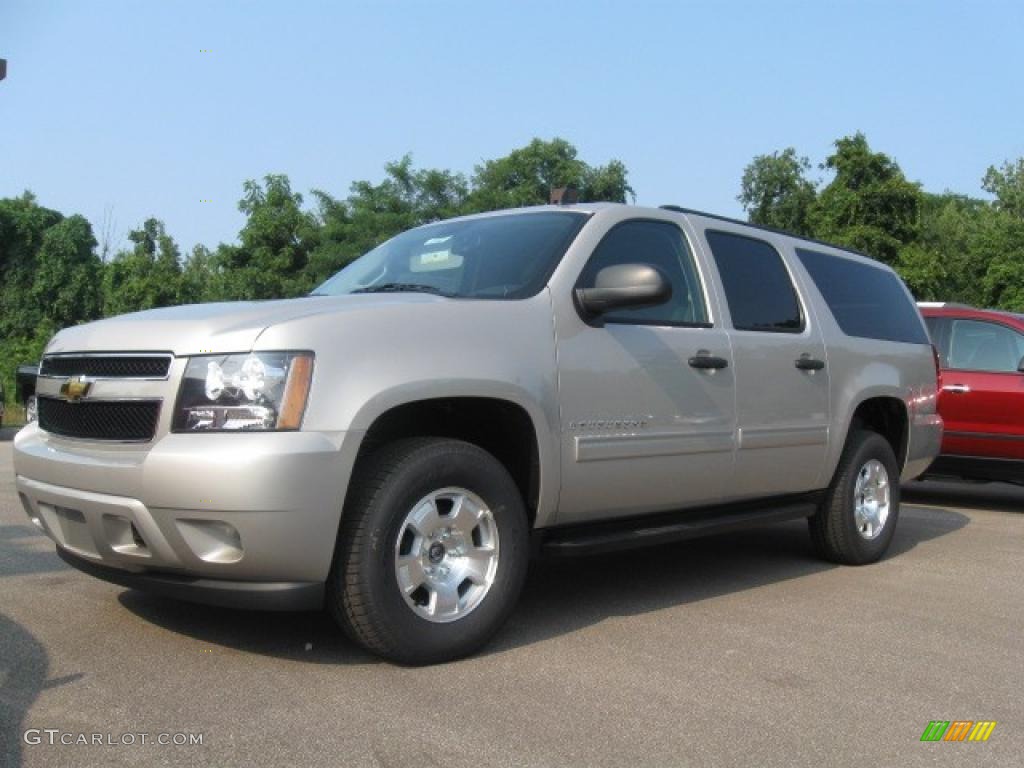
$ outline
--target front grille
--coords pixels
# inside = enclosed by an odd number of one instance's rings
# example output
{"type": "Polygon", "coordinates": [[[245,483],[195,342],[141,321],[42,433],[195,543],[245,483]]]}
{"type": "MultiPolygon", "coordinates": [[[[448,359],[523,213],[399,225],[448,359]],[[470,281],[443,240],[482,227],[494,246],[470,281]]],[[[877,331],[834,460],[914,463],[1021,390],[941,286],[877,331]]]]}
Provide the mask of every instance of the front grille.
{"type": "Polygon", "coordinates": [[[72,356],[43,357],[39,375],[55,377],[68,377],[81,375],[102,378],[128,378],[159,379],[167,377],[172,357],[168,355],[119,356],[72,356]]]}
{"type": "Polygon", "coordinates": [[[39,397],[37,402],[39,427],[45,431],[61,436],[97,440],[124,441],[150,441],[155,434],[161,403],[157,400],[131,401],[95,401],[73,402],[47,397],[39,397]]]}

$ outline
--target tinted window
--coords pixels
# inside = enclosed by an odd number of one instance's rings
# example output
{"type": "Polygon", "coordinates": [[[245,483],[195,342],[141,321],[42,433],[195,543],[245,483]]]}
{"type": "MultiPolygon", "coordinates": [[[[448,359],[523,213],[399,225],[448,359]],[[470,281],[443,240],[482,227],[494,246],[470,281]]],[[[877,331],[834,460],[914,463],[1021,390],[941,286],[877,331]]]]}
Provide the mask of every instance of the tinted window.
{"type": "Polygon", "coordinates": [[[720,273],[734,327],[738,330],[777,332],[800,332],[803,327],[802,317],[795,290],[779,253],[767,242],[743,236],[717,231],[707,231],[706,236],[720,273]]]}
{"type": "Polygon", "coordinates": [[[535,294],[544,286],[566,249],[588,218],[585,214],[570,212],[540,212],[445,221],[412,229],[396,236],[359,258],[316,289],[313,295],[325,295],[401,291],[418,291],[456,297],[496,299],[520,299],[535,294]]]}
{"type": "Polygon", "coordinates": [[[954,319],[951,323],[948,346],[948,357],[947,364],[949,368],[993,372],[1016,372],[1021,359],[1024,355],[1024,336],[1002,325],[981,321],[954,319]]]}
{"type": "Polygon", "coordinates": [[[946,318],[931,316],[923,316],[931,342],[936,349],[940,359],[940,365],[943,369],[948,367],[948,361],[949,323],[946,318]]]}
{"type": "Polygon", "coordinates": [[[582,287],[592,287],[600,270],[613,265],[637,263],[655,267],[668,279],[672,287],[672,296],[669,302],[657,306],[622,310],[608,313],[602,317],[605,323],[640,323],[662,325],[707,325],[707,316],[699,281],[694,264],[681,230],[672,223],[636,220],[621,223],[608,232],[599,244],[582,272],[578,285],[582,287]]]}
{"type": "Polygon", "coordinates": [[[890,271],[867,263],[799,248],[795,250],[825,300],[841,330],[850,336],[892,341],[927,344],[929,340],[917,310],[899,279],[890,271]]]}

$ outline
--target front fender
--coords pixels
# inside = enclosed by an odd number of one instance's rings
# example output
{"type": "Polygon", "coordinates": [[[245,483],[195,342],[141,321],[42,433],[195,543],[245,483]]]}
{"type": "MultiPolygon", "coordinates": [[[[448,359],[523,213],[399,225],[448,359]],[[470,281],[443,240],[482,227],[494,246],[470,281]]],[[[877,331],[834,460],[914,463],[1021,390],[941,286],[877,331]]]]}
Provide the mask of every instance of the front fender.
{"type": "Polygon", "coordinates": [[[521,408],[530,419],[536,436],[540,476],[535,526],[542,527],[553,522],[557,507],[561,476],[560,447],[558,435],[557,410],[546,408],[528,391],[505,382],[476,379],[430,379],[404,383],[393,388],[378,392],[362,404],[353,416],[352,430],[362,440],[376,421],[394,408],[428,400],[447,398],[482,398],[507,402],[521,408]]]}

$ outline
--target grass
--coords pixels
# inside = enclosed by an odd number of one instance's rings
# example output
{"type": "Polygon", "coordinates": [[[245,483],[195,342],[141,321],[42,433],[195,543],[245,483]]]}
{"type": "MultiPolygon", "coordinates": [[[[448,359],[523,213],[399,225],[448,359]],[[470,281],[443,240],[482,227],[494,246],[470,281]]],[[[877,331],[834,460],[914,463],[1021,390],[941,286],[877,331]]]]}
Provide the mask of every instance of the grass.
{"type": "Polygon", "coordinates": [[[25,409],[23,405],[19,403],[7,404],[4,412],[2,426],[5,427],[20,427],[25,425],[25,409]]]}

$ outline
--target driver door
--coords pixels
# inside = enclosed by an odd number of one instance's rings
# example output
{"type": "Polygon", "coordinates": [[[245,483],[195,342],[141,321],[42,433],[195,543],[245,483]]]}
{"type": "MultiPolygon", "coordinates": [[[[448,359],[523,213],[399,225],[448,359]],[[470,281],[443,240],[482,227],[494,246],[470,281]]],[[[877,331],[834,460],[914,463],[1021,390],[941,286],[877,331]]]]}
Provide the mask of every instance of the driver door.
{"type": "Polygon", "coordinates": [[[603,236],[582,271],[576,287],[592,287],[599,270],[616,264],[647,264],[660,270],[673,287],[670,301],[654,307],[615,310],[589,323],[572,308],[563,311],[556,326],[559,386],[562,426],[562,488],[557,522],[570,523],[641,514],[718,502],[727,495],[733,476],[735,433],[735,384],[728,333],[711,323],[698,266],[681,228],[669,221],[637,219],[618,223],[603,236]],[[717,358],[722,367],[695,367],[690,360],[696,357],[717,358]]]}

